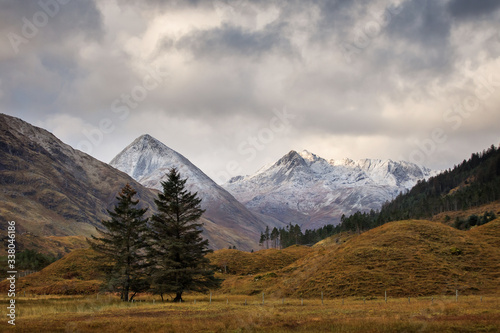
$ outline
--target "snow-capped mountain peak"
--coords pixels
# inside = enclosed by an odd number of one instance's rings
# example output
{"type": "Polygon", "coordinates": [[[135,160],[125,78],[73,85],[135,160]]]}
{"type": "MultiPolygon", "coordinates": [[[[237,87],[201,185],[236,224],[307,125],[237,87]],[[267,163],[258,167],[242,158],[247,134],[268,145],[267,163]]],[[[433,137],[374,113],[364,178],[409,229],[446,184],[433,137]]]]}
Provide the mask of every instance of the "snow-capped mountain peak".
{"type": "Polygon", "coordinates": [[[286,223],[294,221],[300,225],[307,227],[317,227],[325,224],[338,222],[342,214],[349,214],[359,210],[379,209],[383,203],[393,198],[402,191],[406,191],[415,185],[418,180],[430,177],[433,173],[429,169],[407,162],[395,162],[391,160],[369,159],[354,160],[346,158],[341,160],[326,160],[317,155],[306,150],[299,153],[292,150],[271,166],[253,175],[242,177],[236,177],[223,186],[239,200],[252,210],[261,213],[268,213],[273,217],[286,223]]]}
{"type": "Polygon", "coordinates": [[[196,192],[202,200],[201,205],[206,211],[203,216],[211,223],[212,232],[208,234],[212,236],[211,243],[215,243],[215,247],[225,247],[232,244],[240,248],[247,249],[254,244],[261,230],[265,229],[264,222],[250,212],[228,192],[217,184],[197,167],[186,158],[151,136],[146,134],[137,138],[111,161],[110,165],[126,173],[146,187],[162,190],[161,183],[167,179],[170,169],[175,167],[179,172],[182,178],[187,178],[186,186],[189,191],[196,192]]]}
{"type": "Polygon", "coordinates": [[[302,150],[299,154],[303,159],[312,162],[314,162],[320,159],[322,159],[321,158],[313,153],[312,153],[307,150],[302,150]]]}
{"type": "Polygon", "coordinates": [[[292,168],[300,166],[307,166],[307,165],[304,160],[301,156],[300,154],[293,150],[287,154],[279,160],[276,163],[273,167],[281,167],[292,168]]]}

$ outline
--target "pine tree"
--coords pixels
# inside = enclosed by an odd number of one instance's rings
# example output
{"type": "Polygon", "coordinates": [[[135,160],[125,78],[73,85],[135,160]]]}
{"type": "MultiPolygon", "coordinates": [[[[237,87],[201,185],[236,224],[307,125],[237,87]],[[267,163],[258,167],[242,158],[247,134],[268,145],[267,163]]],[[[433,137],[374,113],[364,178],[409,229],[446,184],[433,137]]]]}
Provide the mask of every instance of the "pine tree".
{"type": "Polygon", "coordinates": [[[259,241],[259,245],[262,247],[264,246],[265,240],[266,240],[265,235],[262,231],[260,237],[259,241]]]}
{"type": "Polygon", "coordinates": [[[190,291],[205,292],[220,285],[220,280],[215,278],[213,270],[209,266],[209,260],[204,256],[213,250],[208,250],[208,240],[203,240],[201,235],[202,231],[202,224],[197,222],[204,212],[200,207],[201,200],[197,197],[197,193],[192,193],[186,190],[185,186],[187,179],[182,179],[178,171],[174,168],[169,172],[167,181],[162,182],[163,192],[158,194],[158,198],[155,202],[158,209],[158,214],[153,215],[151,226],[151,244],[148,255],[152,264],[152,292],[162,295],[171,293],[175,294],[174,302],[182,302],[182,295],[184,291],[190,291]]]}
{"type": "Polygon", "coordinates": [[[121,292],[122,301],[132,301],[136,293],[147,290],[148,287],[145,270],[146,264],[145,258],[146,238],[148,229],[147,224],[148,219],[143,217],[147,210],[135,208],[140,201],[132,199],[137,193],[128,183],[119,193],[117,197],[118,202],[112,212],[108,210],[111,220],[105,221],[101,221],[106,230],[98,230],[101,237],[92,236],[92,240],[88,241],[92,248],[103,255],[103,259],[113,265],[108,272],[106,281],[108,289],[121,292]],[[135,293],[129,298],[130,292],[135,293]]]}
{"type": "Polygon", "coordinates": [[[274,227],[270,235],[272,243],[272,247],[277,248],[278,248],[279,234],[278,228],[274,227]]]}
{"type": "Polygon", "coordinates": [[[266,226],[265,232],[264,233],[266,245],[266,248],[269,249],[270,232],[269,227],[270,226],[266,226]]]}

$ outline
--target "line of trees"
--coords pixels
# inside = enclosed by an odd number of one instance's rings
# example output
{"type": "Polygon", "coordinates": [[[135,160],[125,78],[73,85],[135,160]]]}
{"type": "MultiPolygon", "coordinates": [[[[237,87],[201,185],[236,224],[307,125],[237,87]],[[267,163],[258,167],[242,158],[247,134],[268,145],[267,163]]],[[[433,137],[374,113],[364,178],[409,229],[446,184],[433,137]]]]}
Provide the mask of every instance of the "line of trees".
{"type": "Polygon", "coordinates": [[[486,212],[481,216],[480,214],[479,216],[474,214],[465,219],[457,217],[453,225],[456,228],[462,230],[469,230],[471,227],[478,226],[485,224],[494,220],[497,218],[496,214],[492,211],[488,211],[490,212],[486,212]]]}
{"type": "Polygon", "coordinates": [[[338,228],[330,224],[317,229],[307,229],[303,233],[299,225],[288,224],[285,228],[278,228],[274,227],[272,230],[267,226],[265,231],[261,233],[259,242],[260,246],[268,248],[285,248],[294,245],[312,245],[338,232],[338,228]]]}
{"type": "Polygon", "coordinates": [[[27,249],[20,252],[16,255],[16,267],[21,270],[27,270],[38,271],[44,268],[57,260],[55,257],[41,253],[31,249],[27,249]]]}
{"type": "Polygon", "coordinates": [[[100,237],[93,237],[89,242],[92,248],[102,254],[103,259],[109,264],[106,274],[105,288],[111,291],[120,292],[122,301],[131,301],[138,292],[149,291],[160,295],[163,301],[164,294],[175,294],[174,302],[181,302],[183,292],[188,291],[206,292],[210,289],[219,287],[221,281],[216,278],[205,255],[213,250],[208,250],[208,240],[202,240],[202,224],[197,222],[203,213],[201,202],[196,193],[191,193],[185,189],[186,179],[182,179],[179,172],[174,168],[169,171],[167,180],[161,183],[163,188],[155,202],[159,212],[149,219],[145,217],[147,210],[138,208],[139,200],[133,199],[137,193],[128,183],[117,196],[118,202],[113,211],[107,211],[112,219],[102,222],[105,230],[99,230],[100,237]]]}

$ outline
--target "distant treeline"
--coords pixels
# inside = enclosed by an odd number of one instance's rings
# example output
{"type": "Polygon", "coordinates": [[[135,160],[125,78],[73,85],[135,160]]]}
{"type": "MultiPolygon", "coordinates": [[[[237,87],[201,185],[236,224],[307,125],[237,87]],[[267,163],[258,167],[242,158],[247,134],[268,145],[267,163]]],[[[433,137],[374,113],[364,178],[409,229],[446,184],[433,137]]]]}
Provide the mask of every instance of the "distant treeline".
{"type": "Polygon", "coordinates": [[[307,229],[303,234],[299,225],[293,225],[289,224],[284,228],[279,228],[274,227],[271,232],[267,226],[265,232],[261,233],[259,245],[269,248],[285,248],[294,245],[312,245],[339,232],[338,226],[335,226],[330,224],[317,229],[311,230],[307,229]]]}
{"type": "Polygon", "coordinates": [[[37,271],[42,269],[49,265],[57,260],[57,258],[38,252],[34,250],[29,249],[19,252],[16,256],[16,268],[20,270],[32,270],[37,271]]]}
{"type": "MultiPolygon", "coordinates": [[[[292,225],[279,229],[275,228],[270,232],[268,227],[261,235],[260,244],[273,247],[285,247],[296,244],[303,245],[312,244],[338,233],[350,231],[359,233],[379,226],[389,222],[408,219],[425,219],[446,211],[457,211],[464,210],[500,200],[500,149],[493,145],[488,149],[478,153],[472,154],[471,158],[454,167],[426,180],[421,180],[410,190],[405,193],[400,193],[393,201],[385,203],[379,211],[359,212],[347,217],[342,215],[340,225],[328,225],[316,230],[307,230],[303,234],[298,225],[292,225]]],[[[472,215],[467,220],[457,219],[453,225],[459,229],[467,229],[472,226],[484,224],[496,218],[494,212],[488,212],[481,216],[472,215]]]]}

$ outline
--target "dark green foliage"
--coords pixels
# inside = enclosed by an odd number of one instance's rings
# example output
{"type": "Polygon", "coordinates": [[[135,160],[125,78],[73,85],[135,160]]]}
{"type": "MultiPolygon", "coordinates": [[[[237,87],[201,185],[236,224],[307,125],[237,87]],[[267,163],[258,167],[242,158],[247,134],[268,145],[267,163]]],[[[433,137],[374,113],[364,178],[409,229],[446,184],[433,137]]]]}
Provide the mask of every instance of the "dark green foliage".
{"type": "MultiPolygon", "coordinates": [[[[492,145],[488,150],[472,155],[468,161],[464,161],[452,170],[448,170],[428,180],[419,181],[410,191],[399,195],[392,201],[385,204],[379,212],[367,214],[358,212],[348,218],[343,217],[341,224],[341,230],[360,231],[367,230],[391,221],[410,219],[421,219],[430,218],[434,215],[447,211],[457,211],[464,210],[493,202],[500,199],[500,150],[492,145]]],[[[471,216],[467,221],[456,222],[455,226],[461,229],[466,229],[472,226],[481,224],[478,217],[471,216]]]]}
{"type": "Polygon", "coordinates": [[[106,279],[107,289],[120,292],[123,301],[132,301],[135,294],[144,291],[148,289],[148,285],[145,268],[147,267],[145,253],[146,245],[146,238],[148,233],[147,222],[147,218],[143,217],[147,210],[134,208],[138,205],[139,201],[132,198],[136,195],[136,192],[128,183],[117,196],[118,202],[113,211],[107,211],[111,218],[109,221],[101,221],[106,231],[100,231],[101,237],[98,238],[93,236],[93,241],[89,241],[92,248],[103,255],[103,259],[113,264],[112,268],[108,271],[106,279]],[[129,298],[129,292],[135,293],[129,298]]]}
{"type": "Polygon", "coordinates": [[[453,226],[458,229],[463,230],[469,230],[471,227],[478,226],[485,224],[496,219],[496,216],[494,212],[485,212],[482,216],[472,215],[467,218],[468,219],[463,219],[457,218],[454,223],[453,226]]]}
{"type": "Polygon", "coordinates": [[[168,180],[162,183],[163,190],[155,201],[159,213],[152,216],[150,246],[148,250],[148,256],[152,265],[151,270],[152,291],[163,296],[163,294],[175,294],[174,301],[181,302],[183,291],[207,292],[211,288],[216,288],[220,285],[220,281],[214,277],[214,272],[209,266],[209,260],[204,256],[213,250],[208,250],[208,240],[202,240],[202,224],[197,222],[204,212],[200,207],[201,200],[197,197],[197,193],[191,193],[185,189],[186,179],[182,179],[175,167],[168,175],[168,180]]]}
{"type": "MultiPolygon", "coordinates": [[[[291,224],[284,228],[277,229],[276,226],[270,234],[271,244],[273,248],[285,248],[294,245],[312,245],[336,233],[340,232],[340,228],[332,225],[327,225],[318,229],[311,230],[307,229],[303,234],[299,225],[291,225],[291,224]]],[[[260,243],[263,247],[265,240],[265,233],[261,233],[260,243]]]]}
{"type": "Polygon", "coordinates": [[[407,194],[401,194],[393,201],[384,205],[380,212],[379,219],[383,222],[413,218],[428,218],[445,211],[453,211],[464,210],[492,202],[500,199],[500,175],[498,171],[500,160],[500,150],[492,145],[488,150],[472,155],[468,161],[464,161],[452,170],[448,170],[426,181],[420,181],[407,194]]]}
{"type": "Polygon", "coordinates": [[[16,265],[17,269],[22,270],[33,270],[38,271],[44,268],[55,261],[56,261],[56,258],[40,253],[34,250],[25,250],[16,254],[16,265]]]}

